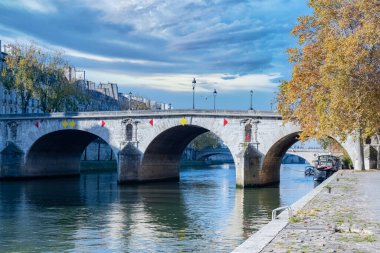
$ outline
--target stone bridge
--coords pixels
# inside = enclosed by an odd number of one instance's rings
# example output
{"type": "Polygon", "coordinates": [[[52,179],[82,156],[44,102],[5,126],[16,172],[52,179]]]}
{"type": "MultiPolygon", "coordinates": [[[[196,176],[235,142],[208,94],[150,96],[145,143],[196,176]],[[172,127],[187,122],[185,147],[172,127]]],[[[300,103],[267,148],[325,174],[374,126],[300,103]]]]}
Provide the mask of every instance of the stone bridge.
{"type": "Polygon", "coordinates": [[[206,149],[198,151],[196,151],[195,156],[195,160],[202,160],[206,159],[211,156],[218,155],[227,155],[225,156],[231,155],[231,154],[228,148],[217,148],[213,149],[209,148],[211,149],[206,149]]]}
{"type": "MultiPolygon", "coordinates": [[[[281,117],[277,113],[261,111],[237,111],[169,110],[165,111],[133,111],[111,112],[64,113],[18,115],[0,115],[0,178],[36,177],[57,176],[79,174],[80,160],[81,155],[86,146],[98,137],[109,144],[117,158],[119,183],[138,182],[159,180],[178,179],[181,154],[190,141],[199,135],[211,131],[222,139],[231,152],[236,167],[236,181],[238,186],[257,186],[279,182],[279,170],[282,158],[285,153],[297,140],[300,128],[292,124],[283,125],[281,117]]],[[[358,144],[351,136],[346,142],[341,143],[350,156],[354,163],[358,158],[356,151],[358,144]]]]}
{"type": "Polygon", "coordinates": [[[342,153],[332,153],[327,150],[321,149],[306,149],[308,148],[302,149],[295,149],[289,148],[286,153],[298,156],[304,159],[311,165],[313,165],[315,160],[317,160],[317,157],[321,155],[333,155],[339,157],[343,155],[342,153]]]}

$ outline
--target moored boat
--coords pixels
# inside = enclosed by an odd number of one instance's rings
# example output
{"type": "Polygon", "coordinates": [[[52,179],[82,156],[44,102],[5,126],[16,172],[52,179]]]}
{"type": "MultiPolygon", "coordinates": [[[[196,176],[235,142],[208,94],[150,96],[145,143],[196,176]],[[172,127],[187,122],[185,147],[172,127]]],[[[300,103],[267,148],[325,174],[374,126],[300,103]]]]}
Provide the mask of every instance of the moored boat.
{"type": "Polygon", "coordinates": [[[339,158],[335,156],[329,155],[320,155],[322,156],[318,156],[318,160],[316,162],[314,169],[314,180],[317,181],[323,181],[341,168],[341,163],[339,158]]]}
{"type": "Polygon", "coordinates": [[[305,170],[304,172],[306,176],[309,176],[314,175],[314,166],[307,166],[306,165],[305,170]]]}

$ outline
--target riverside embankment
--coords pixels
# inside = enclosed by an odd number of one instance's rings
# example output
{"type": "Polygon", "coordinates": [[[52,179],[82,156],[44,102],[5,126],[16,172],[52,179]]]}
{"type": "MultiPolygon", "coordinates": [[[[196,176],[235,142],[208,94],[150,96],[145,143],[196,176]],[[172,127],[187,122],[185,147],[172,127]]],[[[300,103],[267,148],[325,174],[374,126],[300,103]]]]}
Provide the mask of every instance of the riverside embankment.
{"type": "Polygon", "coordinates": [[[380,182],[380,171],[359,172],[355,171],[339,171],[315,190],[291,206],[295,211],[288,223],[288,215],[285,211],[278,219],[270,223],[234,251],[236,252],[358,252],[379,252],[380,246],[380,200],[379,196],[380,182]]]}

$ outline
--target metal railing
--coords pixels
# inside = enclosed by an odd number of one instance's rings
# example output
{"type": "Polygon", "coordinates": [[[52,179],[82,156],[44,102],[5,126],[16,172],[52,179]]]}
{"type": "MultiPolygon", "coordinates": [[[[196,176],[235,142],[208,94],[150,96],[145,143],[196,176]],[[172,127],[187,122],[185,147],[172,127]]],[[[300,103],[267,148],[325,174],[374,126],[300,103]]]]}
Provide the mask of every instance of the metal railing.
{"type": "Polygon", "coordinates": [[[293,216],[292,214],[292,210],[290,206],[282,206],[284,207],[279,207],[273,210],[272,213],[272,220],[273,220],[277,219],[278,215],[277,217],[277,212],[280,211],[284,210],[288,210],[289,219],[293,216]]]}

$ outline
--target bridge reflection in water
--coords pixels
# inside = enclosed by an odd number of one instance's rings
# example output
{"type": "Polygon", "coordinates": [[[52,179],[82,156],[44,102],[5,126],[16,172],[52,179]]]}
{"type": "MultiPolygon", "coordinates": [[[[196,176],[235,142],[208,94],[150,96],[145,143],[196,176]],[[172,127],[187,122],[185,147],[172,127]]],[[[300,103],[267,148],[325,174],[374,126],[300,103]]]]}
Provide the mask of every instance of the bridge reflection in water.
{"type": "Polygon", "coordinates": [[[0,252],[21,251],[52,251],[56,252],[67,251],[101,251],[105,249],[116,252],[126,251],[131,252],[176,252],[185,250],[195,252],[229,252],[261,226],[268,222],[271,210],[283,204],[289,204],[313,188],[312,178],[305,178],[301,167],[297,168],[282,169],[283,178],[279,187],[255,189],[235,189],[235,171],[233,166],[227,169],[220,166],[215,167],[193,168],[181,169],[181,182],[163,182],[129,186],[118,186],[116,182],[117,173],[83,173],[80,178],[74,178],[8,182],[0,182],[0,252]]]}

